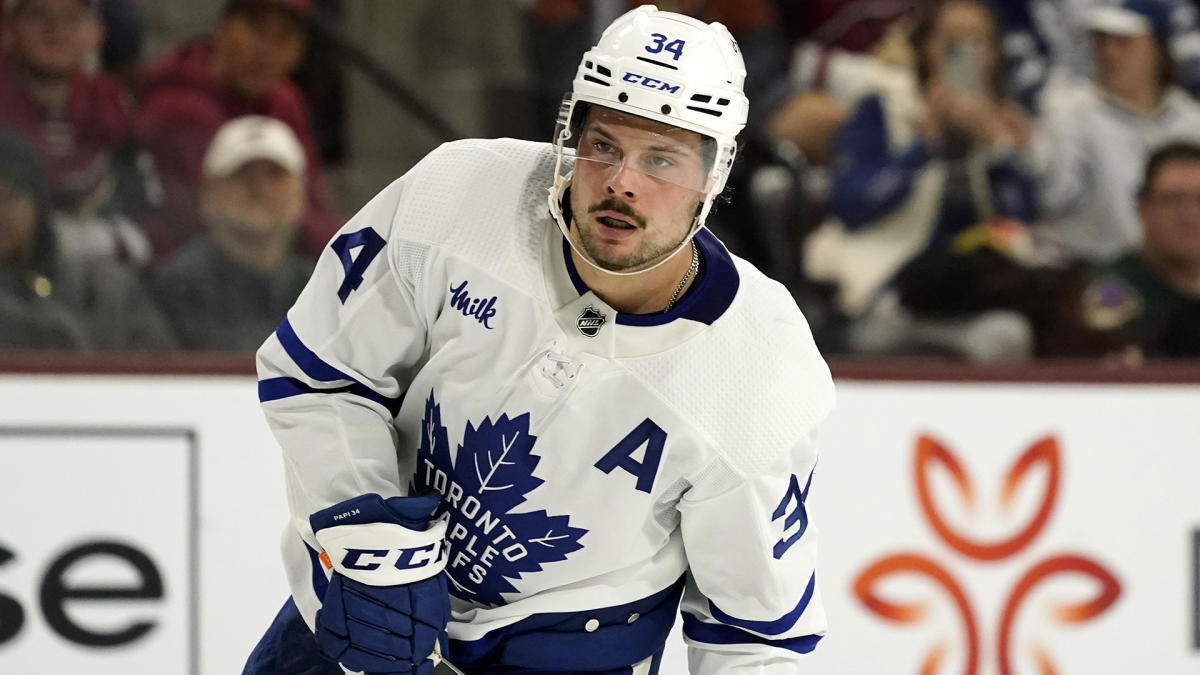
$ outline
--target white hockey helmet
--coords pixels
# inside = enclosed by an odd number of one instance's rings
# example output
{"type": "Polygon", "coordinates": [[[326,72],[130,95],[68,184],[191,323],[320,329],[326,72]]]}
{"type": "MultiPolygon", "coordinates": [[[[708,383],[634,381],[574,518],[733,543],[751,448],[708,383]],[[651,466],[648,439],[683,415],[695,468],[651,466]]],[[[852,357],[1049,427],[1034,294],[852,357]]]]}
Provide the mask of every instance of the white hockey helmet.
{"type": "Polygon", "coordinates": [[[714,199],[724,187],[736,153],[736,138],[746,124],[749,102],[743,91],[746,70],[739,48],[726,27],[718,22],[708,23],[643,4],[619,17],[603,33],[597,44],[584,54],[573,82],[572,92],[564,99],[554,137],[558,159],[550,200],[550,209],[565,231],[560,202],[569,179],[579,129],[589,106],[594,104],[699,133],[715,144],[702,207],[693,225],[692,234],[703,224],[714,199]]]}

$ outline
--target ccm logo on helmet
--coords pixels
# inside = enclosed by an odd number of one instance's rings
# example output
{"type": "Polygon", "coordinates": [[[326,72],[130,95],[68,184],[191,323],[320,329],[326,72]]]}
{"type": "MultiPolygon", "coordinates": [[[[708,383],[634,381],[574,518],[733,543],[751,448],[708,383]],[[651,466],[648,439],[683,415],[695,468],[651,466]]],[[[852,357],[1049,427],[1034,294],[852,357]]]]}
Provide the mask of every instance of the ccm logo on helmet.
{"type": "Polygon", "coordinates": [[[626,72],[622,79],[627,82],[641,85],[645,87],[667,92],[671,94],[677,94],[681,85],[675,85],[650,77],[631,72],[626,72]]]}

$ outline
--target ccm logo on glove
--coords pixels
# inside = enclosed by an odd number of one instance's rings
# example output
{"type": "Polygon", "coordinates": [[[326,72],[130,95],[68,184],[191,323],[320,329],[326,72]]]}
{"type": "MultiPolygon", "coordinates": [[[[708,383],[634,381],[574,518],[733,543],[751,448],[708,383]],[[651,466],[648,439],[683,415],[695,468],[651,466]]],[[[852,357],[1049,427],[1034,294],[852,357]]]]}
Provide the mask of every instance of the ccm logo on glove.
{"type": "Polygon", "coordinates": [[[341,566],[347,569],[366,571],[373,571],[378,569],[395,556],[395,562],[390,565],[398,570],[407,570],[416,569],[439,562],[444,559],[443,548],[435,543],[430,543],[423,546],[391,550],[387,549],[358,549],[354,548],[346,549],[346,554],[341,562],[341,566]]]}
{"type": "Polygon", "coordinates": [[[386,586],[410,583],[436,575],[445,567],[447,552],[445,534],[449,516],[445,514],[430,521],[430,515],[437,507],[439,495],[433,494],[416,497],[399,497],[384,499],[376,494],[368,494],[343,502],[313,515],[310,519],[316,537],[323,550],[320,559],[325,567],[367,585],[386,586]]]}

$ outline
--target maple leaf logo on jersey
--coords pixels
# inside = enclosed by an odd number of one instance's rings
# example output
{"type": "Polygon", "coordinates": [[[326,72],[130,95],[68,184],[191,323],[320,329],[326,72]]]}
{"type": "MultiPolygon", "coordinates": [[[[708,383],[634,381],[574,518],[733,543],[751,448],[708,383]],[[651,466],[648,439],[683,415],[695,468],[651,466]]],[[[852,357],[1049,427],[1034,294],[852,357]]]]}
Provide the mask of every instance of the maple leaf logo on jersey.
{"type": "Polygon", "coordinates": [[[526,495],[545,481],[532,475],[541,458],[532,452],[537,439],[529,433],[529,412],[510,419],[506,413],[494,422],[486,416],[477,428],[468,420],[454,460],[450,456],[448,430],[442,425],[440,407],[432,391],[426,402],[415,482],[417,489],[435,489],[444,496],[438,514],[448,511],[451,515],[447,533],[451,549],[446,568],[452,594],[462,599],[492,606],[506,603],[501,594],[518,592],[512,581],[543,569],[544,564],[566,560],[567,555],[583,547],[578,541],[588,530],[569,526],[569,515],[550,515],[544,510],[517,512],[512,511],[526,501],[526,495]]]}

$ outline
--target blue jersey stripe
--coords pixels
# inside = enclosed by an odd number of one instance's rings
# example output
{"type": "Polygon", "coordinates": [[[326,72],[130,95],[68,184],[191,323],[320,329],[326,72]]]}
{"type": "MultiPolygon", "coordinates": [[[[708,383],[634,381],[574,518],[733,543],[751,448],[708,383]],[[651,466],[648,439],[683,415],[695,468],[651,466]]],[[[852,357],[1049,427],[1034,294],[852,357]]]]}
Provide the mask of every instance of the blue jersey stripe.
{"type": "Polygon", "coordinates": [[[773,635],[784,633],[793,627],[810,602],[815,590],[815,572],[814,572],[799,602],[795,608],[782,617],[773,621],[757,621],[740,619],[724,612],[717,607],[710,601],[710,610],[714,618],[722,623],[758,633],[773,635]]]}
{"type": "Polygon", "coordinates": [[[694,242],[699,246],[704,262],[700,275],[689,290],[670,311],[645,315],[617,314],[617,324],[633,326],[650,326],[663,325],[677,318],[684,318],[710,325],[722,315],[732,303],[740,284],[740,278],[730,254],[716,236],[705,228],[701,228],[694,237],[694,242]]]}
{"type": "Polygon", "coordinates": [[[260,402],[267,402],[304,394],[325,394],[348,393],[376,402],[386,408],[393,417],[398,414],[403,398],[389,398],[367,387],[356,382],[351,385],[327,389],[314,388],[299,380],[287,377],[281,377],[259,381],[258,386],[259,398],[260,402]]]}
{"type": "Polygon", "coordinates": [[[698,617],[683,611],[683,634],[693,641],[711,644],[723,645],[744,644],[762,644],[804,654],[812,651],[823,636],[817,635],[809,635],[780,639],[769,639],[726,625],[703,623],[698,617]]]}
{"type": "Polygon", "coordinates": [[[286,317],[276,329],[275,333],[289,357],[296,363],[307,376],[317,381],[330,382],[342,380],[353,381],[351,377],[323,361],[302,342],[295,332],[289,321],[286,317]]]}
{"type": "MultiPolygon", "coordinates": [[[[705,228],[701,228],[694,237],[694,242],[698,245],[704,261],[701,274],[677,305],[668,311],[644,315],[617,313],[616,323],[631,326],[653,326],[664,325],[679,317],[711,325],[729,308],[741,283],[733,258],[718,238],[705,228]]],[[[590,291],[579,274],[573,261],[569,242],[563,237],[562,244],[565,265],[569,276],[576,290],[582,295],[590,291]]]]}
{"type": "MultiPolygon", "coordinates": [[[[597,675],[615,675],[632,673],[630,666],[648,658],[660,660],[666,640],[674,623],[683,585],[682,580],[653,595],[622,605],[571,612],[534,614],[512,624],[495,630],[474,641],[450,640],[450,659],[469,672],[501,672],[542,673],[585,672],[597,675]]],[[[659,667],[652,661],[651,673],[659,667]]]]}

